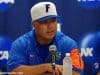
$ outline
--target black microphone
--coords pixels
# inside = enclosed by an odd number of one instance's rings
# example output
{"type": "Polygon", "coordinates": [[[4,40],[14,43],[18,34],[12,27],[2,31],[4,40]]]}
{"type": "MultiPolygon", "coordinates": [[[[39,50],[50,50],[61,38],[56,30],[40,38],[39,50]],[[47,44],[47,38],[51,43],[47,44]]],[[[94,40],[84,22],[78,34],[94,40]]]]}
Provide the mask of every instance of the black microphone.
{"type": "Polygon", "coordinates": [[[57,49],[55,45],[50,45],[49,50],[51,58],[51,62],[54,72],[53,70],[53,75],[55,75],[55,63],[56,59],[57,49]]]}

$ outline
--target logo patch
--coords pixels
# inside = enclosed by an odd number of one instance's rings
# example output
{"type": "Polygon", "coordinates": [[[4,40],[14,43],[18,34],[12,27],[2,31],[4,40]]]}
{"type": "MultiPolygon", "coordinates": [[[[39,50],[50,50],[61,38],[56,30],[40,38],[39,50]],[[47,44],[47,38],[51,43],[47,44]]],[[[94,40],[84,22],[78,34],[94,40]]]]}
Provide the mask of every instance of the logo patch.
{"type": "Polygon", "coordinates": [[[46,4],[46,14],[48,12],[50,8],[50,4],[46,4]]]}
{"type": "Polygon", "coordinates": [[[97,8],[99,7],[100,9],[100,0],[77,0],[77,2],[79,2],[81,6],[85,7],[86,8],[92,9],[97,8]]]}
{"type": "Polygon", "coordinates": [[[0,11],[4,11],[11,7],[15,2],[15,0],[0,0],[0,11]]]}

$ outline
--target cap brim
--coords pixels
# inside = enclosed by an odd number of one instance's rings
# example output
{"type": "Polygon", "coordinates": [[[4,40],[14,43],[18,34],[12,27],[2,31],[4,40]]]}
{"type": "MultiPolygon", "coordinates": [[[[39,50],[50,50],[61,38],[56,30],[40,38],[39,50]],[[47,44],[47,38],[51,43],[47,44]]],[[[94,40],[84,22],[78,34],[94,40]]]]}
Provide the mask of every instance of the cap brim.
{"type": "Polygon", "coordinates": [[[36,20],[37,21],[43,21],[53,18],[58,18],[60,16],[53,15],[49,15],[51,16],[47,16],[36,20]]]}

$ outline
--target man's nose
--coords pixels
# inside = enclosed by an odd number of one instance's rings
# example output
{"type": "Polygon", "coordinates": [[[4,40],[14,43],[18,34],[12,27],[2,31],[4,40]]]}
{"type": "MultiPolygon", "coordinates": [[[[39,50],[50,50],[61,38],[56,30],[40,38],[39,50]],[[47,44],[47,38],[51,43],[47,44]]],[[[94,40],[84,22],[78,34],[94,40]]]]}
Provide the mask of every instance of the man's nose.
{"type": "Polygon", "coordinates": [[[50,29],[54,27],[54,24],[50,23],[48,24],[48,28],[50,28],[50,29]]]}

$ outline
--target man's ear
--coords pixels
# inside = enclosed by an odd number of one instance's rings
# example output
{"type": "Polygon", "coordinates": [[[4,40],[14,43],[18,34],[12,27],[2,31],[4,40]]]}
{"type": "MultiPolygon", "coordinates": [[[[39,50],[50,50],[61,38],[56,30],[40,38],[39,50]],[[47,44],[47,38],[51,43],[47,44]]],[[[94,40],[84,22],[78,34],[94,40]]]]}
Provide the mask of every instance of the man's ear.
{"type": "Polygon", "coordinates": [[[36,22],[32,22],[32,27],[35,28],[36,28],[36,22]]]}

